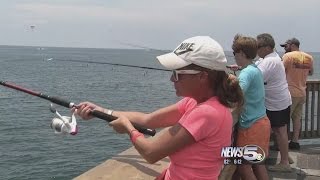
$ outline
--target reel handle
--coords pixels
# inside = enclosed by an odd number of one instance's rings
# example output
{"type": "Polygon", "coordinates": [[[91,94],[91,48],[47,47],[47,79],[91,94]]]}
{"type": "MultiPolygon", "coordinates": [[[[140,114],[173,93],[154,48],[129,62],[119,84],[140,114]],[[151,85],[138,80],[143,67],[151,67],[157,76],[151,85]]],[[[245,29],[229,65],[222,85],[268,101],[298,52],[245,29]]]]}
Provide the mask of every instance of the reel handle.
{"type": "MultiPolygon", "coordinates": [[[[107,121],[110,122],[118,118],[114,116],[112,116],[97,110],[93,110],[92,112],[91,110],[91,115],[95,116],[96,117],[107,121]]],[[[157,132],[153,129],[149,129],[135,124],[132,125],[140,132],[147,135],[154,136],[156,133],[157,132]]]]}

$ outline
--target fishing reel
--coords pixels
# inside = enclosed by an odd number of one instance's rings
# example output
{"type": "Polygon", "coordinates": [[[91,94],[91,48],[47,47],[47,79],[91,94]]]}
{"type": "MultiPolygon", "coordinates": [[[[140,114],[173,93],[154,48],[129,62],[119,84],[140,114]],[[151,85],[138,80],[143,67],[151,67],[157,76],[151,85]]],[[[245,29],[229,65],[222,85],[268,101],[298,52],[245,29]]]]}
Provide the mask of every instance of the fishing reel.
{"type": "Polygon", "coordinates": [[[53,118],[50,126],[54,131],[57,134],[67,134],[76,135],[78,131],[78,129],[76,119],[74,115],[74,113],[70,116],[72,117],[65,116],[61,116],[59,112],[54,108],[52,104],[50,104],[50,111],[54,113],[57,117],[53,118]]]}

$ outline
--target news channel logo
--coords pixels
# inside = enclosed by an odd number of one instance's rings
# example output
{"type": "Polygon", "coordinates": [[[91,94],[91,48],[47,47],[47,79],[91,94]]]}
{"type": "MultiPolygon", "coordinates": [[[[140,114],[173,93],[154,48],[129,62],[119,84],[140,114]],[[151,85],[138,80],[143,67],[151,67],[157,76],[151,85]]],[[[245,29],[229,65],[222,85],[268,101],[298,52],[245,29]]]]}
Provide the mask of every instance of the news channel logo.
{"type": "Polygon", "coordinates": [[[221,153],[221,157],[225,158],[224,159],[224,163],[225,165],[232,164],[240,165],[244,163],[244,162],[248,162],[254,164],[259,163],[264,161],[266,157],[266,155],[263,149],[257,145],[247,145],[243,147],[223,147],[221,153]]]}

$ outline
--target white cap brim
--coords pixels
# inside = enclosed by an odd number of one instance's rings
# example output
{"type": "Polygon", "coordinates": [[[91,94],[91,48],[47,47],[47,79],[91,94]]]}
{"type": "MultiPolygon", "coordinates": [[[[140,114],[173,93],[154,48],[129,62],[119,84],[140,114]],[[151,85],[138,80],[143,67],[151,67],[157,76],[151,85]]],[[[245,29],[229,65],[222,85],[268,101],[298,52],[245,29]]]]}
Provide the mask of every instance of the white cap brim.
{"type": "Polygon", "coordinates": [[[177,56],[175,53],[171,52],[163,55],[157,56],[158,61],[166,68],[170,70],[175,70],[189,65],[193,63],[189,62],[188,62],[177,56]]]}

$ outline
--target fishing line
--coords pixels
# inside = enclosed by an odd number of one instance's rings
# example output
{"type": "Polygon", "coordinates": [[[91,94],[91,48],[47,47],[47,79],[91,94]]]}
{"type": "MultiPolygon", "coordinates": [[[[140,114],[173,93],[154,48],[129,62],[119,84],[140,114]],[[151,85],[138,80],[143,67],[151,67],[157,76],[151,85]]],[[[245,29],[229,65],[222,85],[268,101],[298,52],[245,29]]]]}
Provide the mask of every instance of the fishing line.
{"type": "MultiPolygon", "coordinates": [[[[78,63],[99,64],[103,64],[119,66],[130,67],[145,69],[155,70],[164,71],[172,71],[172,70],[157,68],[141,66],[133,65],[128,65],[115,63],[103,62],[93,61],[77,60],[61,60],[57,59],[54,61],[61,61],[74,62],[78,63]]],[[[237,70],[232,70],[232,66],[231,65],[227,65],[226,68],[231,69],[229,70],[233,71],[233,74],[236,75],[236,71],[239,71],[237,70]]]]}
{"type": "MultiPolygon", "coordinates": [[[[165,53],[171,52],[170,50],[166,50],[156,49],[148,46],[142,45],[131,43],[127,43],[119,41],[115,41],[123,45],[126,45],[131,47],[143,49],[153,51],[157,51],[165,53]]],[[[232,55],[227,55],[225,54],[226,57],[235,57],[232,55]]]]}
{"type": "Polygon", "coordinates": [[[146,69],[156,70],[165,71],[172,71],[170,70],[165,69],[150,67],[141,66],[133,65],[129,65],[116,63],[104,62],[93,61],[79,60],[62,60],[56,59],[53,61],[66,61],[73,62],[93,64],[102,64],[113,65],[117,66],[132,67],[146,69]]]}
{"type": "MultiPolygon", "coordinates": [[[[70,59],[68,60],[54,59],[54,61],[74,62],[79,63],[96,64],[102,64],[118,66],[128,67],[132,67],[137,68],[154,70],[165,71],[171,71],[171,70],[159,68],[142,66],[134,65],[121,64],[117,63],[105,62],[94,61],[82,60],[74,60],[70,59]]],[[[138,48],[150,51],[157,51],[161,52],[166,53],[170,52],[170,50],[165,50],[157,49],[146,46],[139,45],[137,44],[121,42],[122,41],[115,41],[118,42],[120,44],[126,45],[132,47],[138,48]]],[[[50,58],[46,60],[49,61],[53,60],[53,58],[50,58]]],[[[227,57],[233,57],[235,56],[225,55],[227,57]]],[[[228,66],[226,67],[230,69],[228,66]]]]}
{"type": "Polygon", "coordinates": [[[127,43],[120,41],[115,41],[118,42],[120,44],[125,45],[136,48],[144,49],[150,51],[157,51],[161,52],[166,53],[170,52],[170,50],[165,50],[157,49],[146,46],[144,46],[136,44],[131,43],[127,43]]]}

